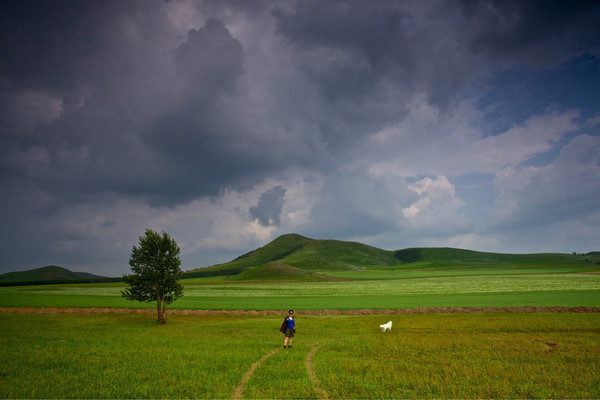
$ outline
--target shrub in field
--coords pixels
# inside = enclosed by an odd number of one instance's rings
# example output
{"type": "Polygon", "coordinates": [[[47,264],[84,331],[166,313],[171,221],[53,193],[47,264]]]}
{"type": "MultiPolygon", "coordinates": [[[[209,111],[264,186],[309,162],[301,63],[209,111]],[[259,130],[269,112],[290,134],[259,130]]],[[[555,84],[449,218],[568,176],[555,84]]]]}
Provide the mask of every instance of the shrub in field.
{"type": "Polygon", "coordinates": [[[130,286],[122,292],[123,297],[132,300],[144,302],[156,301],[157,305],[158,323],[166,323],[165,311],[167,305],[183,295],[183,287],[180,281],[182,274],[180,267],[181,262],[179,258],[180,250],[174,239],[164,232],[160,235],[152,230],[146,229],[145,236],[139,238],[139,247],[134,246],[131,255],[129,262],[134,273],[130,275],[124,275],[123,280],[130,286]]]}

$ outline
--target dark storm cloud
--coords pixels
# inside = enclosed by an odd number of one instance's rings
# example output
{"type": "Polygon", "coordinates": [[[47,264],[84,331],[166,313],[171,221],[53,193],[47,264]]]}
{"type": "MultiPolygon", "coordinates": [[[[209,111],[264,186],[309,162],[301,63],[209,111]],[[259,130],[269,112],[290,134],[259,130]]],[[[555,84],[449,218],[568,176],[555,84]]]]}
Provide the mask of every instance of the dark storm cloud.
{"type": "Polygon", "coordinates": [[[140,154],[136,132],[147,113],[153,111],[147,93],[157,86],[152,84],[154,75],[164,62],[160,49],[170,43],[168,24],[160,3],[128,1],[84,2],[77,1],[55,2],[24,1],[20,2],[3,2],[0,53],[5,61],[0,68],[1,132],[3,143],[2,177],[15,176],[29,180],[51,196],[68,194],[74,196],[109,190],[116,193],[153,169],[145,170],[138,162],[147,155],[140,154]]]}
{"type": "Polygon", "coordinates": [[[428,9],[415,7],[404,2],[300,1],[294,11],[273,10],[273,14],[278,21],[278,32],[293,45],[310,54],[302,67],[308,76],[321,90],[324,97],[332,101],[349,97],[357,102],[380,89],[380,85],[388,81],[393,83],[399,91],[423,90],[431,103],[442,108],[449,106],[453,97],[476,77],[485,75],[495,68],[525,64],[534,67],[554,66],[571,56],[595,49],[600,51],[599,2],[583,1],[568,2],[557,0],[548,2],[530,1],[466,1],[461,4],[454,2],[441,2],[428,9]],[[502,61],[495,67],[489,63],[502,61]]]}
{"type": "Polygon", "coordinates": [[[219,91],[231,92],[235,86],[235,79],[242,71],[243,64],[242,47],[239,41],[232,37],[222,21],[210,18],[200,30],[193,29],[188,32],[186,41],[177,48],[174,53],[176,65],[185,73],[188,81],[188,89],[191,95],[199,94],[201,102],[212,99],[219,95],[219,91]]]}
{"type": "Polygon", "coordinates": [[[397,4],[388,2],[370,3],[366,6],[362,3],[341,1],[331,2],[301,1],[293,12],[288,12],[276,9],[272,12],[278,23],[278,33],[293,45],[305,52],[305,58],[299,66],[314,83],[319,87],[326,102],[357,102],[376,93],[385,79],[392,79],[400,89],[412,90],[412,78],[417,67],[414,38],[408,26],[407,13],[397,4]]]}
{"type": "MultiPolygon", "coordinates": [[[[233,117],[237,111],[223,102],[224,97],[234,96],[243,68],[243,48],[221,21],[209,17],[204,26],[189,30],[184,41],[174,47],[175,41],[163,39],[174,31],[166,28],[165,13],[153,3],[148,6],[143,2],[93,3],[91,7],[76,1],[72,12],[60,13],[68,4],[46,8],[49,3],[22,3],[14,13],[21,18],[4,28],[2,51],[11,62],[2,69],[2,82],[12,82],[3,91],[2,133],[6,138],[4,172],[32,180],[49,193],[85,194],[116,193],[144,198],[155,204],[174,204],[188,201],[199,195],[216,195],[227,186],[248,187],[260,180],[273,159],[260,157],[263,150],[246,138],[246,128],[233,117]],[[9,116],[14,99],[28,91],[37,91],[44,101],[57,103],[58,110],[49,124],[42,124],[16,135],[19,121],[10,122],[9,116]],[[34,155],[42,159],[35,168],[23,169],[20,164],[33,161],[34,155]],[[33,27],[32,32],[19,30],[19,24],[33,27]],[[21,158],[22,163],[10,163],[21,158]]],[[[31,112],[23,112],[22,121],[31,120],[31,112]]]]}
{"type": "Polygon", "coordinates": [[[141,141],[148,146],[154,157],[155,163],[169,170],[161,183],[168,187],[166,201],[189,200],[197,195],[215,195],[227,185],[232,185],[252,161],[252,157],[240,148],[236,137],[243,129],[227,116],[236,112],[219,103],[221,97],[234,94],[238,80],[243,70],[243,56],[241,43],[230,35],[229,31],[221,21],[210,18],[202,28],[189,30],[186,40],[173,53],[173,61],[182,89],[170,98],[162,114],[156,117],[147,131],[141,132],[141,141]]]}
{"type": "Polygon", "coordinates": [[[531,67],[543,68],[558,65],[574,55],[589,52],[599,53],[600,49],[600,30],[598,22],[600,18],[600,3],[592,0],[566,1],[559,0],[535,1],[506,0],[489,3],[473,1],[466,1],[464,11],[475,22],[475,34],[469,45],[474,52],[488,54],[495,60],[513,62],[520,59],[531,67]]]}
{"type": "Polygon", "coordinates": [[[268,191],[262,193],[256,206],[250,208],[249,211],[252,216],[258,220],[261,225],[266,226],[274,225],[276,226],[280,225],[281,212],[284,206],[286,189],[281,186],[276,186],[268,191]]]}
{"type": "MultiPolygon", "coordinates": [[[[589,1],[327,1],[64,0],[57,2],[24,0],[0,3],[0,183],[5,190],[0,202],[4,227],[0,232],[0,254],[26,268],[35,263],[86,262],[86,258],[126,263],[129,244],[147,226],[181,235],[182,246],[199,258],[213,250],[235,256],[238,249],[254,248],[280,232],[300,230],[313,237],[380,237],[388,233],[412,238],[466,233],[472,225],[462,217],[463,199],[454,194],[455,175],[483,172],[509,195],[496,195],[494,204],[475,206],[480,211],[495,207],[498,222],[515,215],[527,222],[527,210],[538,208],[540,215],[553,204],[569,204],[576,186],[597,175],[576,172],[576,164],[595,172],[594,165],[561,153],[565,162],[542,178],[547,191],[532,204],[524,200],[538,198],[514,187],[536,187],[537,180],[527,181],[529,169],[517,167],[544,151],[549,163],[577,134],[582,119],[597,120],[597,111],[578,92],[593,93],[570,63],[578,56],[592,60],[588,77],[593,80],[600,37],[598,26],[600,3],[589,1]],[[514,105],[540,95],[536,87],[523,97],[520,70],[539,77],[540,69],[556,72],[557,79],[541,78],[539,85],[556,94],[534,110],[514,105]],[[584,109],[569,128],[554,130],[547,106],[584,109]],[[520,119],[498,117],[507,128],[490,130],[486,119],[499,104],[494,89],[504,96],[506,107],[519,111],[520,119]],[[573,74],[572,101],[565,106],[563,89],[553,84],[567,69],[573,74]],[[574,186],[564,199],[551,190],[559,175],[574,186]],[[509,163],[515,174],[503,177],[499,170],[509,163]],[[476,102],[490,92],[485,110],[476,102]],[[507,91],[503,81],[511,82],[515,91],[507,91]],[[539,127],[522,123],[539,119],[539,127]],[[37,251],[26,251],[33,242],[37,251]]],[[[594,205],[587,203],[577,218],[594,213],[594,205]]]]}
{"type": "MultiPolygon", "coordinates": [[[[276,124],[267,136],[240,115],[252,100],[247,92],[244,47],[221,20],[210,18],[178,40],[175,30],[169,25],[164,3],[127,1],[89,3],[69,2],[57,4],[25,1],[4,6],[0,53],[5,61],[0,68],[1,79],[2,129],[5,159],[32,163],[28,170],[6,161],[4,167],[50,191],[90,193],[110,192],[143,197],[156,204],[178,204],[202,195],[217,195],[226,187],[247,188],[262,180],[266,174],[296,163],[318,168],[322,160],[304,152],[281,150],[280,155],[264,154],[273,136],[284,132],[276,121],[303,111],[300,97],[286,107],[249,118],[268,118],[276,124]],[[26,107],[15,110],[17,99],[34,104],[28,114],[26,107]],[[45,113],[57,106],[55,120],[45,113]],[[34,110],[40,124],[31,123],[34,110]]],[[[300,1],[295,9],[284,11],[274,5],[272,14],[277,22],[277,32],[300,51],[298,70],[319,89],[322,97],[303,105],[315,109],[292,134],[318,137],[331,153],[344,157],[362,137],[402,119],[415,92],[424,91],[432,103],[446,108],[455,96],[475,75],[486,73],[488,67],[476,57],[511,59],[538,47],[549,54],[550,44],[558,44],[552,55],[579,51],[577,46],[566,49],[566,43],[579,43],[580,48],[589,48],[598,37],[590,22],[599,8],[584,2],[561,8],[562,3],[550,2],[546,8],[534,2],[465,3],[462,9],[449,2],[426,10],[399,2],[372,3],[300,1]],[[459,24],[467,33],[457,33],[459,24]]],[[[233,9],[256,17],[259,3],[243,6],[206,2],[199,8],[214,10],[233,9]]],[[[293,89],[305,83],[300,80],[288,84],[293,89]]]]}
{"type": "Polygon", "coordinates": [[[372,90],[379,80],[385,77],[378,74],[393,66],[410,74],[415,65],[414,52],[403,18],[406,14],[400,8],[384,3],[374,4],[364,7],[355,2],[305,2],[300,2],[294,13],[286,13],[280,10],[274,10],[273,15],[279,20],[278,31],[292,43],[306,49],[318,47],[325,48],[338,48],[348,53],[353,59],[332,59],[330,63],[310,65],[305,65],[307,73],[322,86],[326,96],[332,100],[349,95],[353,97],[367,93],[372,90]],[[350,78],[354,85],[347,85],[350,78]]]}
{"type": "Polygon", "coordinates": [[[60,91],[78,91],[83,85],[109,81],[142,66],[147,57],[146,52],[151,51],[154,45],[160,45],[164,38],[160,36],[168,29],[162,5],[158,2],[108,0],[99,2],[88,2],[68,0],[59,2],[25,0],[3,2],[0,15],[0,56],[3,61],[0,67],[0,73],[5,79],[10,78],[11,85],[16,85],[60,91]],[[141,29],[139,33],[129,29],[141,29]],[[144,9],[140,12],[141,5],[144,9]]]}
{"type": "MultiPolygon", "coordinates": [[[[294,163],[316,166],[320,163],[310,151],[321,145],[311,138],[314,128],[306,127],[307,138],[282,126],[290,110],[254,110],[249,105],[257,99],[247,89],[244,49],[241,41],[234,37],[223,21],[209,17],[199,26],[180,36],[170,23],[166,8],[172,5],[159,2],[118,1],[94,3],[69,2],[51,6],[45,2],[26,2],[6,10],[6,15],[16,14],[16,20],[3,27],[1,52],[11,61],[0,68],[1,133],[4,137],[2,172],[28,179],[52,195],[89,196],[111,193],[139,198],[156,205],[182,204],[200,196],[218,196],[226,188],[248,189],[272,172],[294,163]],[[267,151],[271,145],[278,145],[278,152],[267,151]],[[32,167],[22,168],[28,162],[32,167]]],[[[192,5],[223,15],[233,10],[254,16],[260,8],[253,4],[219,3],[207,2],[192,5]]]]}

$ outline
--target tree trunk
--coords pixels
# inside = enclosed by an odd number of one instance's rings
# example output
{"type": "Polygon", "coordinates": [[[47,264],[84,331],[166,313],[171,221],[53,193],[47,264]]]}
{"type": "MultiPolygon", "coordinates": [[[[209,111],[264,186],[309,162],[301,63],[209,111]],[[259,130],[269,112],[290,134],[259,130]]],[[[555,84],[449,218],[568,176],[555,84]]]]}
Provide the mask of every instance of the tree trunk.
{"type": "Polygon", "coordinates": [[[161,312],[160,300],[158,296],[157,297],[156,301],[157,307],[157,323],[160,323],[161,319],[160,310],[161,312]]]}
{"type": "Polygon", "coordinates": [[[166,324],[165,312],[164,303],[161,298],[157,295],[157,315],[158,313],[157,323],[162,324],[166,324]]]}

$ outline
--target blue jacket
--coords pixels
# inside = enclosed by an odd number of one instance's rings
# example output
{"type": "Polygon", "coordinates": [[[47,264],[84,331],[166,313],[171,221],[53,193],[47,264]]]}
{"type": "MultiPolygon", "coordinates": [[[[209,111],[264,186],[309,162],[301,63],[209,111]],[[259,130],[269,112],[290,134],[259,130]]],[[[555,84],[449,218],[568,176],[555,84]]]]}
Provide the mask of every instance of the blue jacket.
{"type": "Polygon", "coordinates": [[[281,333],[285,333],[285,329],[287,328],[292,329],[296,329],[296,322],[293,318],[290,320],[288,320],[288,316],[287,318],[286,316],[281,325],[281,329],[280,327],[279,330],[281,333]]]}
{"type": "Polygon", "coordinates": [[[286,317],[285,321],[286,325],[286,328],[291,329],[295,329],[295,321],[293,317],[290,321],[289,317],[286,317]]]}

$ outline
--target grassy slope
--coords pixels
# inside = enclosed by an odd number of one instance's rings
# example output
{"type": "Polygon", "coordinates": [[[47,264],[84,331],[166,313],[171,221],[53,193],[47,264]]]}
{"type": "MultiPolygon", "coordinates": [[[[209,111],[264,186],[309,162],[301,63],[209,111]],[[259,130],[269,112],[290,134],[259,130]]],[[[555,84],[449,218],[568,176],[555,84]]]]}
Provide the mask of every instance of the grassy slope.
{"type": "Polygon", "coordinates": [[[271,261],[261,266],[247,270],[239,274],[232,276],[228,281],[256,281],[260,282],[273,281],[321,281],[326,280],[326,278],[315,275],[309,271],[302,269],[293,267],[287,264],[277,261],[271,261]]]}
{"type": "Polygon", "coordinates": [[[304,246],[313,240],[294,234],[290,234],[281,236],[267,245],[243,255],[230,262],[205,268],[200,268],[183,273],[185,277],[223,275],[232,275],[240,273],[252,267],[257,267],[272,261],[277,261],[282,259],[292,252],[304,246]]]}
{"type": "Polygon", "coordinates": [[[355,242],[347,242],[331,240],[313,240],[309,244],[287,256],[282,261],[299,268],[311,270],[352,270],[361,269],[367,267],[389,267],[397,264],[398,260],[394,257],[393,252],[387,251],[370,246],[355,242]]]}

